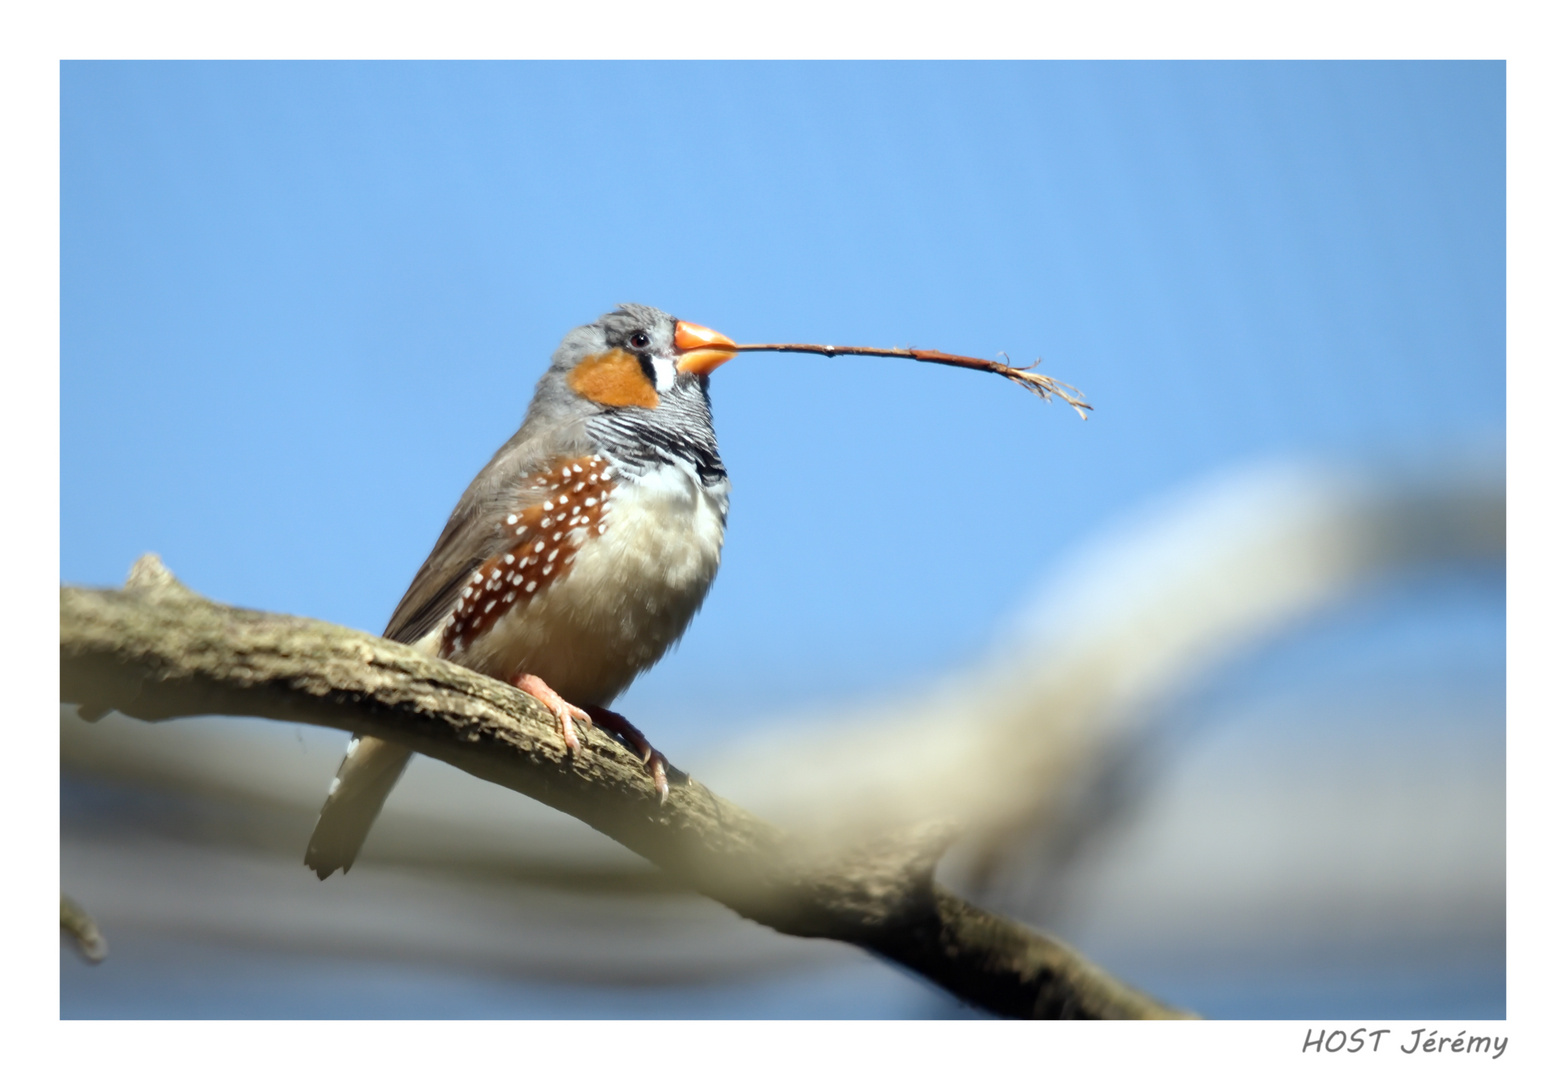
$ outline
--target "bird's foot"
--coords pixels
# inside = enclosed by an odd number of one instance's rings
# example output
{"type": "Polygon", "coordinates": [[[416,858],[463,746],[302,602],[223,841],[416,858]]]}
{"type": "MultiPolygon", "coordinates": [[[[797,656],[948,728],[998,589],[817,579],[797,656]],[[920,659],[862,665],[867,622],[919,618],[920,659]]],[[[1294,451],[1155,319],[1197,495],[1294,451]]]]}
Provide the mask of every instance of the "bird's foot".
{"type": "Polygon", "coordinates": [[[559,724],[563,740],[572,756],[579,754],[582,748],[573,721],[578,721],[591,728],[594,718],[586,711],[568,702],[539,677],[522,673],[514,678],[513,685],[538,700],[553,713],[559,724]]]}
{"type": "Polygon", "coordinates": [[[654,748],[642,733],[621,714],[596,706],[579,707],[568,702],[539,677],[522,673],[513,679],[513,684],[542,703],[556,718],[569,752],[574,755],[581,753],[581,742],[575,728],[576,721],[590,727],[596,723],[626,746],[639,757],[651,778],[661,804],[667,799],[669,791],[668,774],[672,767],[662,753],[654,748]]]}
{"type": "Polygon", "coordinates": [[[602,728],[613,735],[640,757],[644,766],[651,777],[661,805],[667,799],[669,791],[668,772],[671,767],[664,755],[653,747],[643,734],[622,715],[600,707],[587,706],[586,710],[594,721],[602,728]]]}

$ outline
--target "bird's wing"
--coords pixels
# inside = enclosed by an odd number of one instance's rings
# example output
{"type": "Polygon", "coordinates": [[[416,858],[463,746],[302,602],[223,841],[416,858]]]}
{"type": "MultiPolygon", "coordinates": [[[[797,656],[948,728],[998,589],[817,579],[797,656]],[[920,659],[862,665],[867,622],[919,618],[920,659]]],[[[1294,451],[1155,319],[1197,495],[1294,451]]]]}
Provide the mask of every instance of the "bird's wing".
{"type": "Polygon", "coordinates": [[[537,471],[549,469],[563,440],[558,430],[548,440],[524,426],[490,461],[464,492],[436,543],[392,615],[382,636],[411,645],[436,628],[455,607],[464,584],[477,567],[507,548],[516,539],[504,524],[508,515],[518,514],[547,497],[547,493],[528,484],[537,471]],[[551,442],[556,448],[552,454],[543,448],[551,442]]]}
{"type": "Polygon", "coordinates": [[[494,531],[478,505],[465,499],[454,511],[431,552],[414,577],[408,589],[389,620],[383,635],[392,640],[410,644],[423,637],[437,626],[454,607],[464,579],[490,555],[486,533],[494,531]]]}

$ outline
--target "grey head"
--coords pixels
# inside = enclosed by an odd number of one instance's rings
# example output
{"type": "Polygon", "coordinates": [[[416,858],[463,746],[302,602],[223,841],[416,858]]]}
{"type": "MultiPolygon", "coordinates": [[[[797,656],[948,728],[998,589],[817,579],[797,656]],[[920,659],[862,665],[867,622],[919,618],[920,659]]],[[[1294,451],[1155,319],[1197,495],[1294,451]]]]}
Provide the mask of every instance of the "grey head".
{"type": "Polygon", "coordinates": [[[662,464],[683,464],[696,470],[706,484],[725,476],[718,455],[707,388],[709,373],[736,354],[728,337],[649,306],[627,303],[566,335],[552,357],[550,367],[540,379],[518,439],[527,442],[548,430],[556,440],[611,453],[633,473],[662,464]]]}
{"type": "Polygon", "coordinates": [[[664,394],[685,394],[705,386],[705,376],[733,354],[728,338],[694,324],[685,323],[656,308],[638,304],[624,304],[595,321],[568,332],[552,356],[550,366],[539,380],[527,419],[558,420],[615,409],[634,408],[656,411],[664,394]]]}

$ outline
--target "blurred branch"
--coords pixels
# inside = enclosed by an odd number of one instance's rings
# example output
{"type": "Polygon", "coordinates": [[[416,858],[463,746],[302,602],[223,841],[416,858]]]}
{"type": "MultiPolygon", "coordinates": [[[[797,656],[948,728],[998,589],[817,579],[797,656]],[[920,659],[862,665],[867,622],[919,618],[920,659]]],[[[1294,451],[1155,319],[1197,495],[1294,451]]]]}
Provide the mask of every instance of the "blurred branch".
{"type": "Polygon", "coordinates": [[[966,846],[942,866],[973,895],[997,864],[1027,867],[1038,861],[1012,857],[1020,840],[1037,830],[1072,826],[1075,806],[1094,806],[1089,789],[1104,778],[1121,749],[1146,735],[1161,703],[1214,669],[1295,622],[1398,575],[1441,564],[1505,561],[1505,478],[1494,469],[1451,467],[1415,477],[1323,465],[1273,463],[1227,474],[1176,497],[1112,535],[1098,539],[1086,556],[1060,568],[1047,600],[983,661],[908,700],[852,712],[837,710],[814,727],[800,718],[772,725],[745,747],[733,747],[705,770],[753,807],[794,829],[838,828],[864,834],[887,833],[937,813],[956,824],[966,846]]]}
{"type": "Polygon", "coordinates": [[[61,899],[60,925],[62,930],[69,934],[83,957],[93,963],[101,962],[107,955],[107,943],[93,920],[81,907],[62,892],[61,899]]]}
{"type": "Polygon", "coordinates": [[[112,710],[147,721],[212,714],[254,716],[374,734],[546,803],[588,824],[656,864],[683,883],[748,918],[786,933],[846,941],[898,962],[972,1003],[1002,1015],[1045,1018],[1166,1018],[1182,1015],[1113,979],[1056,941],[967,903],[932,881],[933,866],[950,837],[949,830],[914,826],[847,850],[786,833],[690,780],[660,805],[638,760],[609,737],[590,730],[581,755],[569,755],[547,710],[511,686],[384,639],[322,622],[217,605],[181,586],[153,556],[139,561],[124,590],[61,589],[61,695],[90,720],[112,710]]]}

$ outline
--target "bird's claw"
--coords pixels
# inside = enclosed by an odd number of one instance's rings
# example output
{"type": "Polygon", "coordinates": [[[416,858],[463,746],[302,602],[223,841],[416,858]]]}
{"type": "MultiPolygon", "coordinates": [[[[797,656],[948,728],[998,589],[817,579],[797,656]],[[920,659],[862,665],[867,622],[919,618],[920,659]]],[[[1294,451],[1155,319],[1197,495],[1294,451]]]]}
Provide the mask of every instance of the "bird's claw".
{"type": "Polygon", "coordinates": [[[588,711],[593,719],[601,728],[610,733],[640,758],[642,764],[651,777],[661,805],[667,800],[669,793],[668,771],[670,767],[666,757],[652,746],[643,734],[622,715],[603,708],[589,706],[588,711]]]}
{"type": "Polygon", "coordinates": [[[666,760],[662,754],[654,750],[643,762],[652,777],[654,788],[658,795],[660,806],[668,800],[669,786],[667,777],[666,760]]]}
{"type": "Polygon", "coordinates": [[[524,674],[514,678],[514,685],[540,702],[555,716],[568,751],[573,756],[581,754],[582,745],[573,721],[580,722],[590,729],[594,723],[592,716],[584,710],[568,702],[536,675],[524,674]]]}
{"type": "Polygon", "coordinates": [[[539,701],[556,717],[568,752],[574,756],[582,752],[582,744],[573,722],[579,722],[589,727],[600,726],[638,756],[651,778],[661,806],[667,800],[669,793],[668,771],[671,767],[663,754],[654,748],[642,733],[620,714],[595,706],[579,707],[568,702],[536,675],[522,674],[513,679],[514,685],[539,701]]]}

